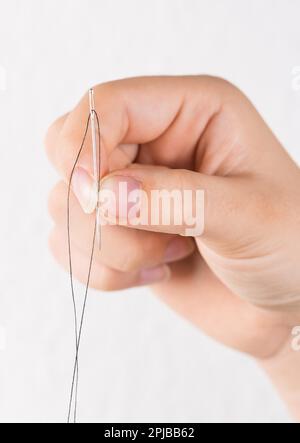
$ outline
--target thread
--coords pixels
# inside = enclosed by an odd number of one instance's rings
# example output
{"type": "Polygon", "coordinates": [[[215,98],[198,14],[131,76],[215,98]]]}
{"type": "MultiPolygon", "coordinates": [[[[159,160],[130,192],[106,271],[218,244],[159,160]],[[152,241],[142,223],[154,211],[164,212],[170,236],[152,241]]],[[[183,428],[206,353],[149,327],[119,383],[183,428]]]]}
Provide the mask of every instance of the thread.
{"type": "MultiPolygon", "coordinates": [[[[71,231],[71,220],[70,201],[72,189],[72,182],[74,174],[76,168],[85,145],[91,121],[91,112],[87,121],[82,142],[74,164],[71,173],[68,187],[67,208],[67,229],[68,245],[69,267],[69,272],[74,319],[75,345],[75,357],[69,401],[67,424],[71,423],[72,407],[74,404],[73,423],[77,423],[78,398],[79,376],[79,353],[83,329],[89,292],[91,274],[93,264],[96,240],[98,226],[97,225],[97,215],[95,218],[92,246],[85,289],[83,307],[79,323],[74,285],[72,252],[71,231]]],[[[101,153],[101,135],[99,118],[97,112],[93,110],[97,122],[98,144],[99,157],[98,168],[98,175],[99,179],[98,184],[98,196],[100,191],[101,153]]],[[[99,201],[97,205],[97,211],[99,206],[99,201]]]]}

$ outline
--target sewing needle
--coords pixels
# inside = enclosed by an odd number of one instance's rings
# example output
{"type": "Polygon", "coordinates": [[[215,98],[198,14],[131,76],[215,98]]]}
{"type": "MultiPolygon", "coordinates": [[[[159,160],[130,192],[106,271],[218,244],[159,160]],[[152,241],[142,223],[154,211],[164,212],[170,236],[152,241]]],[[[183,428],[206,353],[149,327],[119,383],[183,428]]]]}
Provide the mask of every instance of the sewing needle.
{"type": "MultiPolygon", "coordinates": [[[[101,156],[100,147],[101,142],[100,137],[100,133],[99,128],[96,127],[96,115],[94,95],[94,90],[90,88],[89,93],[90,114],[91,122],[92,144],[93,158],[93,162],[94,180],[96,181],[97,193],[96,218],[97,240],[100,251],[101,247],[101,234],[100,211],[100,203],[99,199],[100,187],[100,179],[101,181],[100,172],[100,163],[101,161],[100,154],[101,156]],[[99,131],[98,137],[96,136],[99,131]],[[98,142],[99,144],[99,150],[98,147],[98,142]],[[96,139],[99,138],[99,140],[96,139]]],[[[99,123],[97,120],[97,127],[99,123]]]]}

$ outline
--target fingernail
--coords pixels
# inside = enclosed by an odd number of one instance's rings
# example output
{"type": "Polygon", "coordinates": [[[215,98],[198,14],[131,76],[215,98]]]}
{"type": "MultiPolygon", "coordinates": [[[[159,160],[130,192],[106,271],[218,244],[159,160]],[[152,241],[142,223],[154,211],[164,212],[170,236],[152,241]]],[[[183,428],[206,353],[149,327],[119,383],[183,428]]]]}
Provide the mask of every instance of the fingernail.
{"type": "Polygon", "coordinates": [[[143,285],[149,285],[164,281],[169,279],[171,274],[170,268],[168,266],[164,265],[163,266],[159,266],[154,268],[146,269],[142,270],[140,274],[140,284],[143,285]]]}
{"type": "Polygon", "coordinates": [[[164,259],[165,263],[171,263],[182,259],[186,257],[192,253],[194,249],[194,243],[185,239],[178,237],[171,241],[171,242],[168,246],[165,253],[165,257],[164,259]]]}
{"type": "Polygon", "coordinates": [[[105,205],[105,209],[107,210],[109,216],[113,217],[117,217],[120,219],[128,220],[130,214],[130,210],[134,203],[129,202],[129,195],[135,191],[140,191],[142,187],[141,183],[131,177],[117,176],[105,178],[101,183],[100,192],[107,191],[112,192],[114,197],[108,199],[108,204],[105,205]]]}
{"type": "Polygon", "coordinates": [[[73,191],[79,202],[83,210],[86,214],[90,214],[94,212],[97,204],[97,185],[88,172],[84,169],[80,167],[77,167],[74,172],[72,183],[72,187],[73,191]]]}

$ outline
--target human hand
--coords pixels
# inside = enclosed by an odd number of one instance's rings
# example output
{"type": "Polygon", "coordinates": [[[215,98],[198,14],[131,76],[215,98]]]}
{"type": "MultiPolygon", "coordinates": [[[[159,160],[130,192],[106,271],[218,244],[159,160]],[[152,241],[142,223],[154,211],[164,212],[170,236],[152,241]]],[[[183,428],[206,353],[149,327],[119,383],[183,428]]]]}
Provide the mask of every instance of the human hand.
{"type": "MultiPolygon", "coordinates": [[[[124,226],[104,226],[102,251],[96,254],[91,283],[94,288],[110,290],[155,283],[153,290],[176,310],[217,340],[265,361],[275,361],[287,347],[291,329],[299,321],[300,287],[300,275],[298,268],[300,253],[298,238],[300,223],[300,177],[299,170],[251,104],[239,90],[224,81],[208,77],[168,77],[130,79],[98,86],[95,90],[97,111],[101,121],[103,154],[102,189],[115,189],[117,181],[127,181],[132,190],[135,181],[147,193],[154,189],[205,190],[205,229],[202,235],[191,240],[180,236],[186,232],[186,226],[166,225],[130,227],[130,221],[124,226]]],[[[80,205],[89,213],[93,210],[95,202],[92,187],[90,151],[85,150],[74,178],[72,203],[75,275],[85,282],[90,246],[87,235],[93,224],[93,215],[84,215],[80,205]]],[[[49,131],[47,145],[49,156],[67,182],[81,142],[88,113],[88,101],[86,96],[72,113],[58,121],[49,131]]],[[[67,185],[62,181],[53,191],[50,201],[50,210],[56,224],[51,240],[51,248],[60,263],[67,267],[65,239],[67,185]]],[[[283,361],[280,357],[279,368],[283,361]]]]}

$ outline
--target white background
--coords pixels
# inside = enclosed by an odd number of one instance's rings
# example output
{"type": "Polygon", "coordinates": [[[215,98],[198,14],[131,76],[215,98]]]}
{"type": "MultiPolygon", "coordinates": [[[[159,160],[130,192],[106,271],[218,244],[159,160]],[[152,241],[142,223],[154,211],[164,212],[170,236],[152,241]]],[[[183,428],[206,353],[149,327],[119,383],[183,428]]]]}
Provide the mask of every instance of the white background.
{"type": "MultiPolygon", "coordinates": [[[[68,277],[56,266],[47,249],[47,238],[51,225],[47,212],[47,195],[57,178],[47,161],[43,148],[44,133],[51,121],[74,106],[90,85],[119,77],[154,74],[191,74],[206,73],[223,76],[239,85],[250,97],[289,151],[299,161],[300,93],[292,88],[292,69],[300,64],[300,0],[0,0],[0,65],[7,73],[6,91],[0,86],[0,321],[1,340],[0,361],[0,421],[65,421],[73,357],[72,312],[68,277]]],[[[252,361],[211,341],[155,299],[145,289],[116,294],[91,293],[82,348],[79,416],[81,421],[194,421],[199,422],[228,421],[288,421],[288,416],[268,381],[252,361]]]]}

